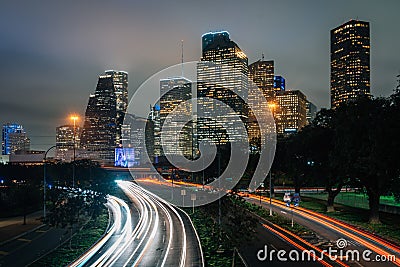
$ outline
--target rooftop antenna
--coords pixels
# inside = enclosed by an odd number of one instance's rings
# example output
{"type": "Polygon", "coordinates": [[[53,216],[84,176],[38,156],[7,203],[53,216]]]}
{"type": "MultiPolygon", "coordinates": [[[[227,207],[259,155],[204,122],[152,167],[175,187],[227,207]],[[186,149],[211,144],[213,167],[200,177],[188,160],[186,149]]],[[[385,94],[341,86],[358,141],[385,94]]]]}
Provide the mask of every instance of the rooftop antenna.
{"type": "Polygon", "coordinates": [[[262,61],[264,61],[264,53],[262,53],[262,61]]]}
{"type": "Polygon", "coordinates": [[[184,69],[183,65],[184,61],[184,42],[185,41],[181,40],[181,76],[184,77],[184,69]]]}

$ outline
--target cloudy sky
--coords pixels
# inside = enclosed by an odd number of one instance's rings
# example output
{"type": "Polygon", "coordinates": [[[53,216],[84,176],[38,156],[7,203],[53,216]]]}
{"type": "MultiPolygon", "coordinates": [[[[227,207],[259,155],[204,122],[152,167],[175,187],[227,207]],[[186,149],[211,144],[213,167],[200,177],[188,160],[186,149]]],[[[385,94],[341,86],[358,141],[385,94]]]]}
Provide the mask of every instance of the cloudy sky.
{"type": "Polygon", "coordinates": [[[241,1],[233,0],[227,1],[205,0],[199,1],[105,0],[79,1],[22,1],[16,0],[3,2],[0,9],[0,75],[1,79],[0,114],[0,123],[15,122],[23,124],[32,140],[32,148],[44,149],[55,143],[55,126],[68,123],[67,116],[72,113],[84,114],[89,94],[94,92],[98,75],[108,68],[129,71],[129,88],[130,96],[148,77],[169,66],[180,62],[180,43],[183,38],[185,45],[185,61],[198,60],[200,56],[201,36],[205,32],[217,30],[229,30],[232,39],[248,54],[250,63],[260,58],[263,52],[266,59],[275,59],[275,73],[285,77],[289,88],[302,90],[318,107],[329,107],[329,46],[330,30],[350,19],[365,20],[371,22],[371,91],[376,96],[390,94],[396,85],[396,76],[400,71],[400,41],[398,15],[400,4],[399,0],[373,1],[353,1],[345,0],[327,1],[313,0],[299,1],[279,0],[241,1]]]}

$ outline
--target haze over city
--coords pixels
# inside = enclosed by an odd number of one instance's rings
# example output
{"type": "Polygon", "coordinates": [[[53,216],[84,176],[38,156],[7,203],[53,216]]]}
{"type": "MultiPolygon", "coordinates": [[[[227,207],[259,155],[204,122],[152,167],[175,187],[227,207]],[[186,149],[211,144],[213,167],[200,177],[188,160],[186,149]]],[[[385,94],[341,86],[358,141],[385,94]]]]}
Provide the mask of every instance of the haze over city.
{"type": "Polygon", "coordinates": [[[153,74],[168,66],[180,63],[180,42],[184,40],[184,61],[198,60],[201,55],[201,34],[215,30],[227,30],[249,58],[249,63],[259,60],[263,52],[266,59],[275,59],[275,74],[285,76],[288,89],[300,89],[319,107],[329,107],[329,31],[352,18],[369,21],[371,25],[371,93],[375,96],[388,96],[394,89],[399,68],[395,63],[399,61],[397,50],[400,44],[400,38],[396,33],[398,29],[396,1],[366,3],[362,1],[336,1],[332,3],[323,3],[319,1],[253,1],[249,3],[241,1],[205,1],[194,3],[179,1],[160,2],[154,1],[141,2],[135,1],[95,1],[68,3],[57,3],[42,0],[40,5],[25,1],[3,3],[0,17],[2,41],[0,45],[2,88],[0,103],[0,122],[17,122],[23,124],[32,142],[32,148],[43,149],[55,143],[55,126],[68,123],[68,114],[76,113],[83,117],[89,94],[94,92],[98,76],[107,69],[126,70],[129,74],[129,91],[130,97],[140,84],[153,74]]]}

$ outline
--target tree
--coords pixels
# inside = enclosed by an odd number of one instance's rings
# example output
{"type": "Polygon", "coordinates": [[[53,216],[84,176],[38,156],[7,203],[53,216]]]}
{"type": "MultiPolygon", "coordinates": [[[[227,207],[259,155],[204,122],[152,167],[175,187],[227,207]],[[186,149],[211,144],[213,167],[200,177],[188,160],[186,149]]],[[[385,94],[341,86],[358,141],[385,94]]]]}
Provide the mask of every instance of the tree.
{"type": "Polygon", "coordinates": [[[397,156],[399,149],[399,144],[397,136],[399,128],[398,109],[389,98],[379,98],[375,99],[365,98],[359,98],[358,100],[342,106],[337,111],[337,124],[336,133],[338,140],[338,145],[335,150],[336,159],[353,180],[358,180],[366,188],[369,200],[370,214],[370,223],[379,223],[379,200],[381,195],[386,194],[393,183],[398,179],[399,173],[399,161],[397,156]]]}

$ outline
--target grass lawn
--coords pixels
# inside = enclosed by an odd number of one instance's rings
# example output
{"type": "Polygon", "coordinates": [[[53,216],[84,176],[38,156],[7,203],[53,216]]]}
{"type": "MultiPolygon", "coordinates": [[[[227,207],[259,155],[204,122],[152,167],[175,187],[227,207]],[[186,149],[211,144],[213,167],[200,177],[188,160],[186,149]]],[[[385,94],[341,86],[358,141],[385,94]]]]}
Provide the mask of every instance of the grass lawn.
{"type": "MultiPolygon", "coordinates": [[[[335,203],[363,209],[369,209],[369,206],[368,199],[367,195],[362,193],[346,192],[342,192],[338,194],[338,195],[335,199],[335,203]]],[[[380,203],[383,204],[400,207],[400,203],[396,201],[394,197],[392,196],[381,196],[380,199],[380,203]]],[[[302,195],[324,200],[326,200],[328,195],[327,193],[319,193],[317,194],[302,194],[302,195]]]]}

